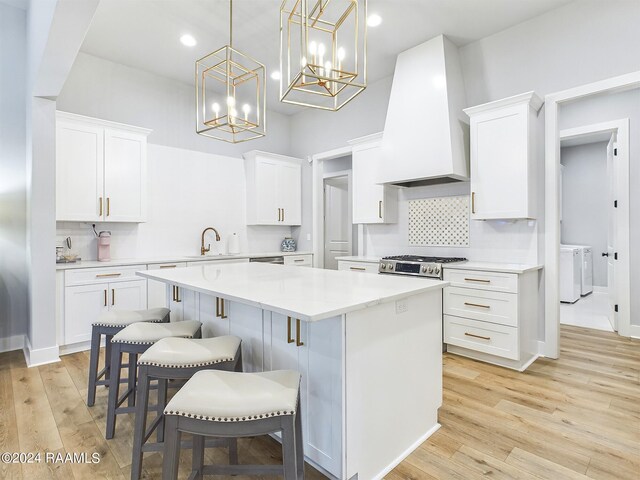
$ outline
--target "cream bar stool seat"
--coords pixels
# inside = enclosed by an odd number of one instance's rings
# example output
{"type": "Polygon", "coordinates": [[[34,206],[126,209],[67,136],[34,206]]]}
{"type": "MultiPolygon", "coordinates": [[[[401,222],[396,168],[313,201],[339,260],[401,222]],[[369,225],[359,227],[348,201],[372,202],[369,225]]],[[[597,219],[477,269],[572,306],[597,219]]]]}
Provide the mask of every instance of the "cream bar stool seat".
{"type": "MultiPolygon", "coordinates": [[[[163,412],[166,402],[168,380],[188,380],[198,371],[208,369],[235,371],[242,371],[241,338],[234,336],[223,336],[203,339],[194,339],[171,337],[162,339],[147,349],[140,357],[138,361],[139,370],[137,384],[136,409],[131,474],[131,480],[137,480],[141,477],[143,456],[144,452],[162,451],[164,436],[163,412]],[[147,423],[149,392],[152,380],[158,380],[158,414],[147,430],[147,423]],[[157,429],[157,442],[153,443],[148,440],[157,429]]],[[[230,463],[237,464],[237,442],[234,438],[232,441],[218,440],[208,443],[208,446],[228,446],[230,463]]],[[[184,448],[191,448],[191,442],[184,442],[180,445],[184,448]]]]}
{"type": "Polygon", "coordinates": [[[201,479],[203,475],[283,475],[286,480],[304,479],[304,464],[300,404],[300,376],[299,372],[284,370],[259,373],[240,373],[211,370],[203,370],[194,374],[169,402],[164,410],[165,420],[165,435],[163,469],[163,480],[175,480],[177,476],[182,433],[193,433],[193,470],[190,478],[201,479]],[[269,434],[282,431],[283,465],[204,465],[204,437],[219,437],[234,438],[269,434]]]}
{"type": "Polygon", "coordinates": [[[112,337],[127,326],[139,322],[163,323],[170,321],[170,310],[167,308],[154,308],[152,309],[136,311],[129,310],[111,311],[103,313],[96,322],[92,324],[92,331],[90,355],[89,380],[87,399],[87,405],[92,407],[95,403],[96,389],[98,385],[108,385],[110,374],[110,363],[111,343],[112,337]],[[103,334],[105,337],[105,367],[98,373],[99,363],[99,357],[100,345],[103,334]],[[100,379],[104,376],[104,380],[100,379]]]}
{"type": "Polygon", "coordinates": [[[201,323],[197,321],[180,321],[182,322],[159,323],[132,323],[113,336],[111,343],[111,354],[110,361],[111,377],[109,383],[109,391],[106,428],[106,438],[110,439],[114,437],[116,418],[116,414],[134,412],[137,369],[136,367],[137,357],[158,341],[164,338],[171,337],[197,338],[201,336],[201,323]],[[129,370],[127,390],[120,398],[119,394],[120,379],[122,364],[122,353],[127,353],[129,357],[129,370]],[[120,408],[120,405],[128,399],[128,406],[120,408]]]}

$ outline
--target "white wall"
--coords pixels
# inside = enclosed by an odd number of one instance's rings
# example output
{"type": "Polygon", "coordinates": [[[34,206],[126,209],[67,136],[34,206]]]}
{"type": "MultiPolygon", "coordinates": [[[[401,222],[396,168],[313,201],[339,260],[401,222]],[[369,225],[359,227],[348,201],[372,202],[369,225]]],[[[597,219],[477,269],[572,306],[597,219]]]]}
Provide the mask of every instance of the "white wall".
{"type": "MultiPolygon", "coordinates": [[[[215,242],[212,234],[207,234],[206,243],[211,243],[211,251],[227,252],[227,241],[232,233],[238,233],[242,252],[278,251],[283,238],[290,235],[290,227],[275,227],[245,226],[245,194],[244,165],[242,159],[165,146],[150,144],[148,148],[148,222],[140,224],[106,223],[97,224],[96,230],[108,230],[112,232],[111,258],[150,258],[200,254],[201,233],[205,227],[212,226],[218,230],[222,238],[221,242],[215,242]]],[[[72,236],[73,252],[78,252],[83,259],[97,259],[97,245],[90,223],[58,222],[57,241],[60,245],[67,236],[72,236]]]]}
{"type": "Polygon", "coordinates": [[[607,142],[599,142],[561,148],[561,162],[563,166],[562,187],[563,191],[562,202],[561,243],[572,245],[587,245],[593,248],[593,285],[598,286],[607,286],[607,259],[600,254],[607,251],[608,215],[609,210],[607,186],[607,142]]]}
{"type": "Polygon", "coordinates": [[[640,252],[636,246],[640,245],[640,101],[640,88],[625,92],[591,97],[560,106],[558,120],[560,129],[570,128],[625,118],[630,118],[630,173],[629,177],[630,191],[630,259],[631,321],[632,325],[640,325],[640,296],[634,293],[640,292],[640,252]]]}
{"type": "Polygon", "coordinates": [[[0,285],[0,351],[21,347],[19,336],[27,333],[28,315],[28,303],[27,288],[28,280],[26,256],[26,191],[25,134],[26,112],[25,100],[26,48],[26,11],[0,3],[0,85],[0,285]]]}

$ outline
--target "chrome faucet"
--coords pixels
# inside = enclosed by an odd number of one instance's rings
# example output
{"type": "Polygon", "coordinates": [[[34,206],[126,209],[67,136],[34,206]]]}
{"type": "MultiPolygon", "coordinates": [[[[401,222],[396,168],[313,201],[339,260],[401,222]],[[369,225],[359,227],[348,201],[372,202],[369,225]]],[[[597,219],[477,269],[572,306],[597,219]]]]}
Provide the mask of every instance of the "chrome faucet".
{"type": "Polygon", "coordinates": [[[214,232],[215,232],[215,239],[218,243],[221,239],[221,238],[218,232],[215,228],[211,227],[208,227],[203,230],[201,237],[201,255],[203,256],[208,252],[210,251],[210,245],[209,243],[207,247],[205,247],[205,236],[206,232],[210,230],[214,232]]]}

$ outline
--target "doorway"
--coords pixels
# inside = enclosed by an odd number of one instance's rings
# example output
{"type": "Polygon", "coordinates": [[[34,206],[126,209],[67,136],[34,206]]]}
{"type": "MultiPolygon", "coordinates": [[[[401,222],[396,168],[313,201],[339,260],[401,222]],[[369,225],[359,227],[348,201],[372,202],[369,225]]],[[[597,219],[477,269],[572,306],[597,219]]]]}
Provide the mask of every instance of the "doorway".
{"type": "Polygon", "coordinates": [[[324,178],[324,268],[337,270],[338,264],[336,257],[352,255],[352,235],[351,200],[351,175],[348,173],[324,178]]]}
{"type": "Polygon", "coordinates": [[[624,121],[620,121],[619,125],[599,124],[564,130],[560,132],[560,251],[560,323],[598,330],[618,331],[617,304],[617,288],[626,286],[616,283],[618,262],[614,260],[620,242],[619,235],[624,229],[625,218],[618,218],[617,207],[618,199],[623,199],[624,195],[618,187],[628,174],[618,160],[618,149],[617,140],[618,130],[623,128],[624,121]]]}

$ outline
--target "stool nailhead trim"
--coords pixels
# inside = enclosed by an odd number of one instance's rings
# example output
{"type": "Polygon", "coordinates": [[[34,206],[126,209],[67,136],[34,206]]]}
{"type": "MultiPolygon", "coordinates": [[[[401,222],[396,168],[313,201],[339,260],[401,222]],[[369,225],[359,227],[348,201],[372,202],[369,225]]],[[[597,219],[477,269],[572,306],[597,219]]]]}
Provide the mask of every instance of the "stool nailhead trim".
{"type": "Polygon", "coordinates": [[[151,320],[142,320],[131,323],[107,323],[109,322],[102,323],[98,322],[96,323],[92,323],[92,326],[101,327],[125,327],[130,325],[134,323],[144,322],[145,323],[162,323],[164,319],[155,319],[151,320]]]}
{"type": "Polygon", "coordinates": [[[175,411],[165,411],[164,415],[176,415],[195,419],[219,422],[236,422],[247,421],[279,416],[295,415],[297,411],[280,411],[257,415],[238,417],[211,417],[207,416],[175,411]]]}
{"type": "Polygon", "coordinates": [[[155,366],[165,368],[191,368],[210,365],[219,363],[235,361],[235,357],[229,357],[231,358],[218,359],[210,361],[200,363],[186,364],[164,364],[153,362],[145,362],[139,361],[137,365],[142,365],[155,366]]]}
{"type": "MultiPolygon", "coordinates": [[[[149,344],[150,345],[154,344],[161,339],[158,339],[157,340],[145,341],[138,341],[116,340],[112,340],[112,343],[133,344],[138,345],[145,345],[149,344]]],[[[192,334],[188,336],[177,336],[174,338],[188,338],[190,339],[194,338],[192,334]]],[[[168,338],[166,337],[162,337],[163,338],[168,338]]]]}

